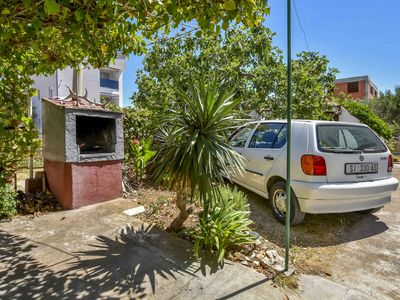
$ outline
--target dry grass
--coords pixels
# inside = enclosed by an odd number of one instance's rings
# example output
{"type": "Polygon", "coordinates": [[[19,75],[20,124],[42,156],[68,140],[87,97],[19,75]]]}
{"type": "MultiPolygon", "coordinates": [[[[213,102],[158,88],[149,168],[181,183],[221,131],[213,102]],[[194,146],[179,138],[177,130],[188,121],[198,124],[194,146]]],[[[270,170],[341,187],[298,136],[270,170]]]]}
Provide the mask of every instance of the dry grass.
{"type": "MultiPolygon", "coordinates": [[[[363,216],[358,213],[349,213],[345,214],[333,214],[307,215],[304,223],[291,227],[291,262],[295,267],[298,272],[302,273],[329,276],[331,260],[336,252],[339,245],[346,242],[345,237],[352,224],[363,216]]],[[[244,190],[248,196],[251,212],[251,218],[254,222],[251,228],[256,231],[263,237],[280,248],[280,253],[284,252],[285,231],[285,226],[277,222],[273,216],[271,209],[267,205],[267,200],[251,192],[244,190]]]]}
{"type": "Polygon", "coordinates": [[[297,275],[294,274],[289,276],[285,276],[284,274],[280,273],[273,278],[273,283],[281,287],[286,288],[293,290],[296,290],[299,286],[299,282],[298,284],[299,279],[297,275]]]}
{"type": "MultiPolygon", "coordinates": [[[[299,273],[314,274],[325,276],[330,276],[331,272],[331,261],[340,245],[345,242],[345,236],[352,224],[361,218],[361,215],[357,213],[351,213],[347,214],[339,214],[307,215],[305,223],[292,227],[291,232],[291,238],[292,244],[290,257],[291,263],[299,273]]],[[[284,252],[285,228],[282,224],[278,223],[273,216],[271,210],[267,207],[265,199],[249,191],[241,189],[247,194],[251,213],[251,218],[254,222],[251,226],[252,230],[256,231],[265,239],[269,249],[273,249],[277,250],[279,254],[283,256],[284,252]]],[[[176,216],[178,212],[174,203],[174,193],[164,190],[156,189],[142,188],[139,192],[139,197],[138,202],[142,204],[146,207],[146,213],[138,217],[143,220],[154,224],[161,228],[165,229],[176,216]]],[[[187,221],[184,225],[188,228],[195,226],[198,223],[197,214],[201,209],[200,205],[194,204],[195,212],[187,221]]]]}

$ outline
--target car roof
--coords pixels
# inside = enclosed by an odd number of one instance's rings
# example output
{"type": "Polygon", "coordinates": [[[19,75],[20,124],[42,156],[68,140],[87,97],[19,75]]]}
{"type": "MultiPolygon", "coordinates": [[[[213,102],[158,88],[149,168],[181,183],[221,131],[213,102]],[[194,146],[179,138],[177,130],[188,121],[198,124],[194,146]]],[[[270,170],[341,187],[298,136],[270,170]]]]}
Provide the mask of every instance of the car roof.
{"type": "MultiPolygon", "coordinates": [[[[307,120],[297,119],[293,119],[291,124],[298,123],[305,123],[318,125],[319,124],[324,124],[339,125],[343,125],[362,126],[366,126],[366,125],[361,123],[347,122],[336,121],[316,120],[307,120]]],[[[262,120],[248,122],[251,124],[266,123],[287,123],[287,119],[277,119],[273,120],[262,120]]]]}

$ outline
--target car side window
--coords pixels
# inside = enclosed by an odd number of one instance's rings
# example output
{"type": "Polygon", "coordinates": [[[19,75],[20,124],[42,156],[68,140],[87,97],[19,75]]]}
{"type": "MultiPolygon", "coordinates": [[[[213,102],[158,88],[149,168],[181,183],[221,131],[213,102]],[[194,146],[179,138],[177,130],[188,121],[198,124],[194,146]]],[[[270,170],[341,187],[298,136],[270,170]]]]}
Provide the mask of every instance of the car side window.
{"type": "Polygon", "coordinates": [[[273,148],[279,148],[283,147],[286,143],[287,137],[287,126],[285,123],[281,129],[278,134],[276,139],[272,147],[273,148]]]}
{"type": "MultiPolygon", "coordinates": [[[[276,123],[261,123],[256,130],[250,142],[249,147],[250,148],[274,148],[274,144],[276,141],[282,128],[283,128],[284,124],[276,123]]],[[[283,137],[283,136],[279,137],[282,141],[283,137]]]]}
{"type": "Polygon", "coordinates": [[[255,125],[251,124],[253,125],[246,126],[237,130],[230,138],[229,141],[230,145],[233,147],[241,148],[245,146],[247,140],[251,132],[254,128],[255,125]]]}

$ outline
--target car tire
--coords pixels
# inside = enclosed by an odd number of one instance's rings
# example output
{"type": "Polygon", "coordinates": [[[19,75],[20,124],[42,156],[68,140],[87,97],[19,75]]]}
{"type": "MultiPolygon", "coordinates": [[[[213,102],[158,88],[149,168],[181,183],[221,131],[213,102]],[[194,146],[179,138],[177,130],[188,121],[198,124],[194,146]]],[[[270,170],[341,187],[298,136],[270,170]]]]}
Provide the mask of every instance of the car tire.
{"type": "Polygon", "coordinates": [[[375,213],[381,210],[384,207],[378,207],[376,208],[368,209],[360,211],[359,212],[359,213],[364,214],[370,214],[375,213]]]}
{"type": "MultiPolygon", "coordinates": [[[[285,213],[281,211],[285,209],[282,202],[285,197],[286,191],[286,184],[283,182],[277,182],[270,188],[269,193],[269,202],[273,213],[276,219],[281,223],[285,224],[285,213]]],[[[291,225],[294,225],[302,223],[305,217],[305,213],[301,211],[298,200],[292,189],[291,194],[291,225]]]]}

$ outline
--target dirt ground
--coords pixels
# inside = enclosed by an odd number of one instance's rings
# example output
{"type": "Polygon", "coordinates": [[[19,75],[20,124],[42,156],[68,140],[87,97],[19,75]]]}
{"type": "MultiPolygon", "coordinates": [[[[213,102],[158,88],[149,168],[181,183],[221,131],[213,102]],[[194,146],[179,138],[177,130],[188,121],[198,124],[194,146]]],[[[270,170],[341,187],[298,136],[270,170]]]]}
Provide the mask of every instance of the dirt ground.
{"type": "MultiPolygon", "coordinates": [[[[292,265],[294,265],[298,273],[318,275],[327,277],[331,277],[331,262],[339,246],[346,241],[346,234],[354,223],[362,218],[362,214],[358,213],[349,213],[345,214],[307,215],[303,224],[292,227],[291,236],[292,246],[290,256],[292,265]]],[[[252,222],[251,229],[259,234],[263,238],[263,242],[267,248],[275,250],[282,256],[284,255],[284,245],[285,235],[284,226],[275,220],[271,210],[266,203],[265,199],[247,190],[239,188],[247,195],[250,207],[252,222]]],[[[138,203],[145,206],[146,212],[138,217],[144,221],[152,223],[165,230],[177,214],[177,210],[174,204],[174,193],[164,190],[149,188],[141,188],[137,193],[138,203]]],[[[201,209],[198,205],[193,204],[195,211],[184,224],[188,229],[198,224],[197,214],[201,209]]]]}

